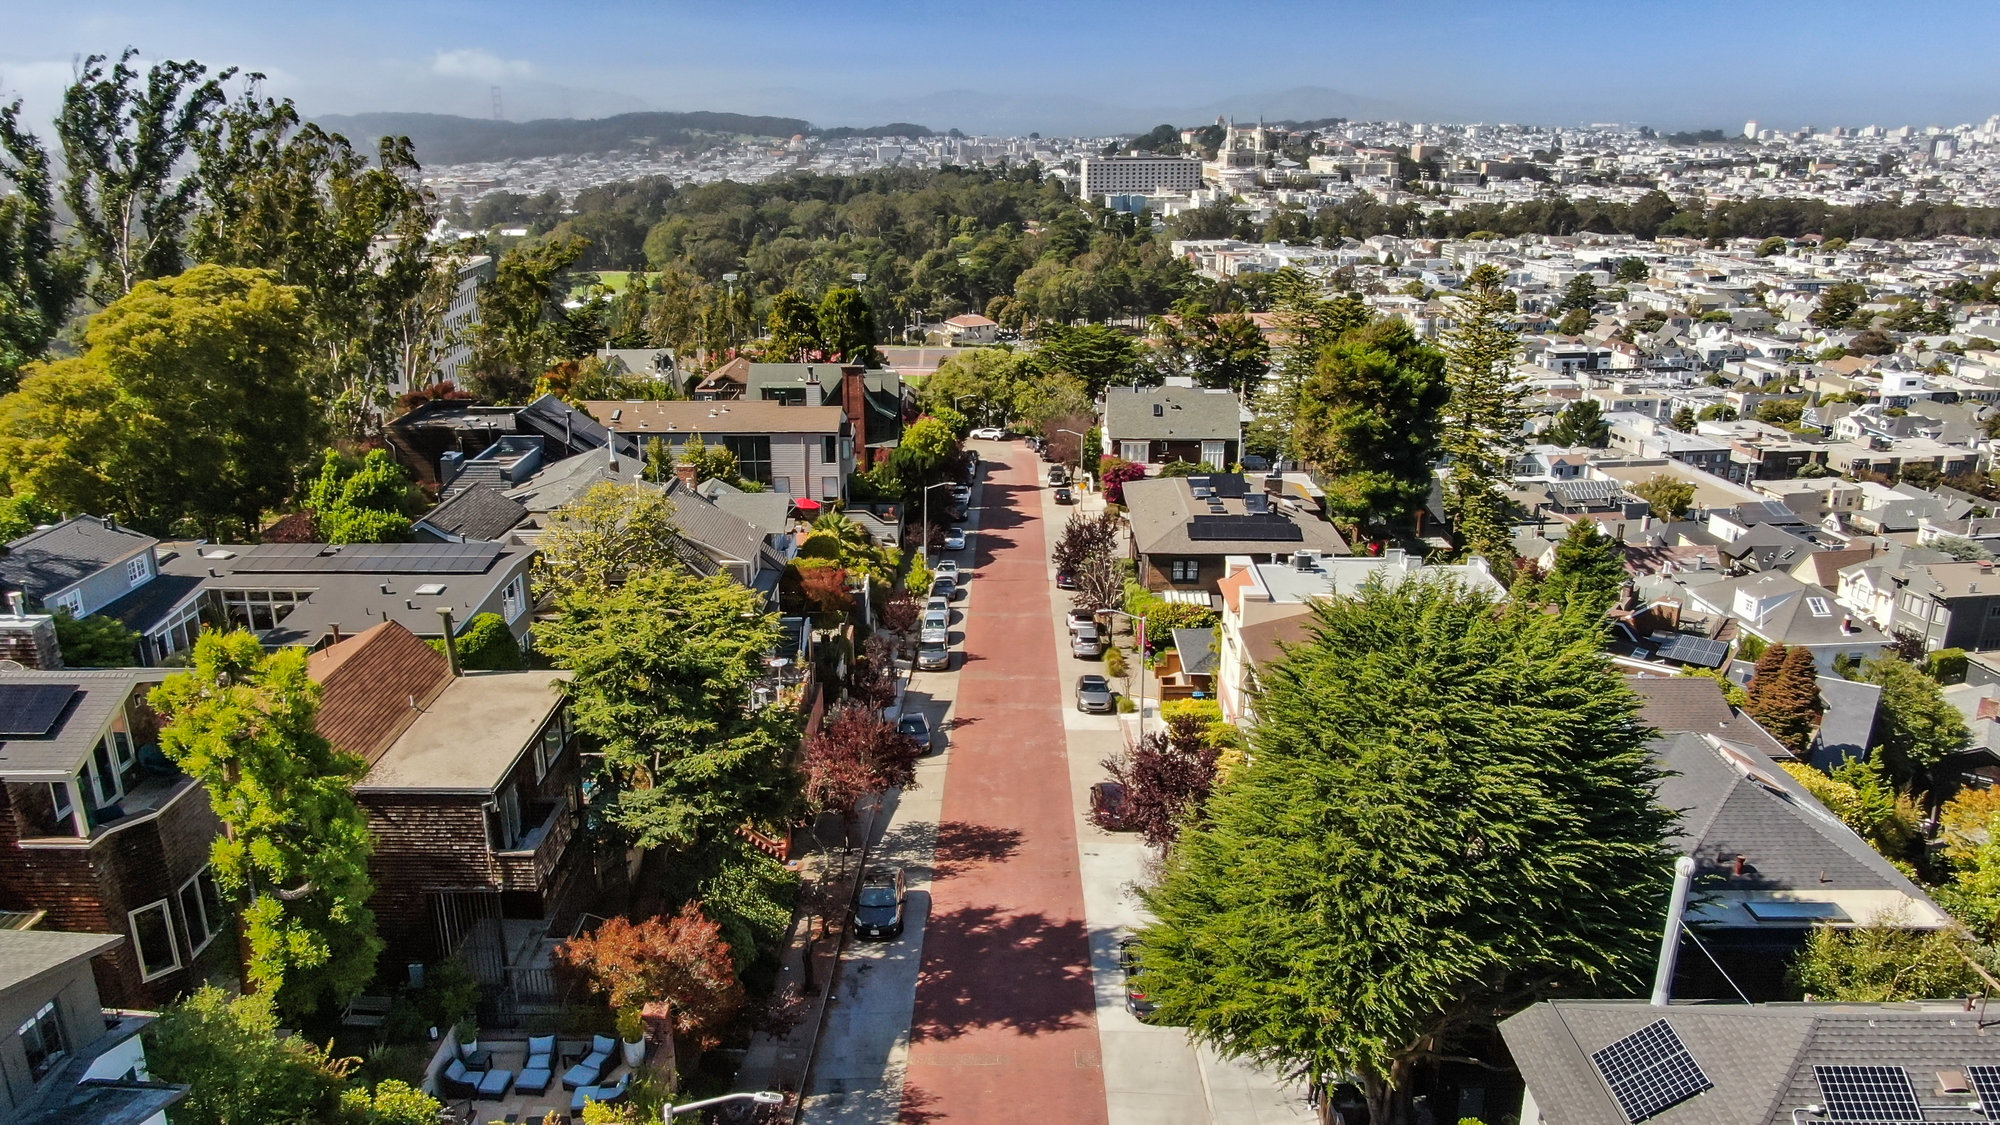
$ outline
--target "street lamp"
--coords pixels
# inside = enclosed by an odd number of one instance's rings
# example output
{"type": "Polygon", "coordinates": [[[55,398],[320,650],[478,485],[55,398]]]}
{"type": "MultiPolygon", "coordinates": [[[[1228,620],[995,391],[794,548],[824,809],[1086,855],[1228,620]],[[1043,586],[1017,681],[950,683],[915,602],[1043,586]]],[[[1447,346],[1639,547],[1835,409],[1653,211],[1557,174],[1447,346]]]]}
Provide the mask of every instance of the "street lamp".
{"type": "Polygon", "coordinates": [[[1082,468],[1083,452],[1083,445],[1088,439],[1088,435],[1079,432],[1072,429],[1062,428],[1058,428],[1056,432],[1071,434],[1079,437],[1078,464],[1079,472],[1082,468]]]}
{"type": "Polygon", "coordinates": [[[1137,734],[1134,742],[1143,741],[1144,725],[1144,680],[1146,669],[1146,631],[1147,615],[1134,615],[1122,610],[1113,608],[1104,608],[1096,611],[1105,614],[1125,617],[1136,623],[1135,635],[1137,643],[1137,654],[1138,668],[1136,678],[1138,689],[1137,734]]]}
{"type": "Polygon", "coordinates": [[[928,557],[928,535],[929,531],[928,516],[928,492],[936,488],[949,486],[952,482],[944,481],[927,486],[923,489],[922,506],[922,529],[920,533],[920,556],[927,561],[928,557]]]}
{"type": "Polygon", "coordinates": [[[782,1104],[785,1099],[784,1094],[774,1091],[758,1091],[756,1092],[733,1093],[676,1106],[670,1102],[662,1106],[662,1123],[670,1123],[673,1117],[722,1104],[740,1101],[749,1101],[755,1104],[768,1106],[782,1104]]]}
{"type": "Polygon", "coordinates": [[[955,411],[959,402],[969,398],[976,399],[983,396],[976,394],[965,394],[954,396],[951,401],[955,411]]]}

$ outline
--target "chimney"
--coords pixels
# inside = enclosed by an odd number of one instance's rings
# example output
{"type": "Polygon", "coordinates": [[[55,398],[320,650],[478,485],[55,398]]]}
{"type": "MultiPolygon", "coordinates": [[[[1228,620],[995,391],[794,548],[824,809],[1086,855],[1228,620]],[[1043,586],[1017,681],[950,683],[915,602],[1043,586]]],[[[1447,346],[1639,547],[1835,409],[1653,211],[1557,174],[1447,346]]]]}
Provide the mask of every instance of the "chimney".
{"type": "Polygon", "coordinates": [[[330,624],[330,631],[333,644],[338,644],[343,640],[342,629],[340,623],[334,622],[330,624]]]}
{"type": "Polygon", "coordinates": [[[842,366],[842,408],[848,418],[853,432],[858,464],[857,468],[863,471],[870,467],[866,450],[868,446],[867,415],[863,368],[859,366],[842,366]]]}
{"type": "Polygon", "coordinates": [[[677,462],[674,466],[674,473],[684,486],[690,489],[694,488],[697,482],[697,466],[677,462]]]}
{"type": "Polygon", "coordinates": [[[613,434],[607,442],[607,467],[614,475],[620,471],[619,455],[616,446],[616,438],[613,434]]]}
{"type": "Polygon", "coordinates": [[[11,591],[6,595],[12,611],[12,615],[17,618],[27,617],[25,602],[25,593],[21,591],[11,591]]]}
{"type": "Polygon", "coordinates": [[[1741,876],[1745,874],[1747,861],[1747,856],[1740,854],[1734,856],[1732,867],[1732,876],[1741,876]]]}
{"type": "Polygon", "coordinates": [[[459,652],[457,647],[452,611],[447,607],[439,607],[436,612],[441,616],[443,630],[444,650],[452,676],[457,677],[463,674],[459,652]]]}

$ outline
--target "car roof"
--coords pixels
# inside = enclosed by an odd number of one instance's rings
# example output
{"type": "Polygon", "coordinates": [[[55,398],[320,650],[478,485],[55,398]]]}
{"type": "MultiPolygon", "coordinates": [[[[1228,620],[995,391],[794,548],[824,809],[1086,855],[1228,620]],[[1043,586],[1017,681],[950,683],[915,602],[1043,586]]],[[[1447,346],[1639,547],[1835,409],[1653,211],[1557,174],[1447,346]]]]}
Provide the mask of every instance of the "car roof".
{"type": "Polygon", "coordinates": [[[1089,684],[1093,686],[1108,686],[1108,681],[1106,677],[1102,675],[1092,674],[1087,674],[1079,677],[1079,684],[1089,684]]]}

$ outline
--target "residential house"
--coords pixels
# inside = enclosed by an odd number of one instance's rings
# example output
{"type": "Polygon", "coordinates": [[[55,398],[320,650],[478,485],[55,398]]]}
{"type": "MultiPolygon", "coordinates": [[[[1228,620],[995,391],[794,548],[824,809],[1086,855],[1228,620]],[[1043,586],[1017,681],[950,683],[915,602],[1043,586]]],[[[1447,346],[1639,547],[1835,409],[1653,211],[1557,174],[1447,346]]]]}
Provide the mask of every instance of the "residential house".
{"type": "Polygon", "coordinates": [[[99,517],[79,516],[31,532],[11,542],[0,553],[0,595],[22,594],[26,609],[39,612],[60,610],[77,619],[108,611],[143,634],[142,649],[131,657],[135,662],[152,663],[191,645],[200,625],[192,605],[157,605],[160,601],[189,603],[191,591],[175,587],[174,595],[160,598],[167,588],[151,588],[160,571],[156,554],[160,540],[99,517]],[[131,596],[144,589],[145,597],[131,596]]]}
{"type": "Polygon", "coordinates": [[[652,456],[655,441],[667,456],[678,458],[681,448],[694,438],[725,448],[735,456],[742,479],[759,482],[778,494],[830,503],[845,502],[848,476],[856,471],[856,436],[847,413],[835,405],[794,405],[777,399],[745,399],[730,401],[659,401],[637,402],[592,401],[583,405],[619,436],[634,440],[652,456]]]}
{"type": "Polygon", "coordinates": [[[1683,585],[1690,613],[1732,618],[1741,632],[1765,642],[1809,648],[1822,671],[1833,672],[1835,657],[1866,658],[1890,646],[1890,638],[1840,606],[1831,590],[1805,583],[1782,571],[1769,571],[1716,582],[1683,585]]]}
{"type": "Polygon", "coordinates": [[[190,1087],[155,1081],[149,1075],[142,1031],[153,1018],[141,1013],[105,1009],[91,967],[125,940],[116,934],[0,929],[0,1117],[17,1125],[167,1125],[167,1110],[184,1100],[190,1087]]]}
{"type": "Polygon", "coordinates": [[[308,672],[323,688],[318,728],[338,749],[362,757],[369,769],[353,788],[376,843],[369,863],[376,890],[372,902],[388,964],[429,961],[457,954],[481,977],[488,1006],[544,997],[548,935],[562,936],[596,891],[597,873],[577,832],[583,820],[580,755],[560,672],[458,672],[455,655],[442,654],[400,624],[390,620],[311,655],[308,672]],[[524,979],[519,972],[539,959],[542,976],[524,979]]]}
{"type": "Polygon", "coordinates": [[[1735,750],[1759,759],[1792,760],[1796,757],[1748,714],[1730,703],[1718,681],[1706,676],[1660,675],[1628,675],[1624,681],[1640,699],[1639,723],[1669,736],[1691,733],[1713,736],[1735,750]]]}
{"type": "Polygon", "coordinates": [[[1212,596],[1226,573],[1225,560],[1233,555],[1274,559],[1285,556],[1307,566],[1320,557],[1349,555],[1349,547],[1330,523],[1271,489],[1283,483],[1278,477],[1258,478],[1255,486],[1241,474],[1222,473],[1187,477],[1131,481],[1124,486],[1131,557],[1138,563],[1138,579],[1148,590],[1196,592],[1212,596]]]}
{"type": "Polygon", "coordinates": [[[1810,1121],[1979,1121],[1987,1118],[1974,1104],[1993,1104],[1999,1094],[1984,1077],[2000,1060],[2000,1047],[1983,1020],[1960,1000],[1905,1003],[1793,1003],[1706,1005],[1654,1005],[1641,1000],[1557,1000],[1539,1002],[1501,1022],[1499,1031],[1525,1083],[1519,1125],[1798,1125],[1810,1121]]]}
{"type": "Polygon", "coordinates": [[[1143,388],[1112,387],[1105,391],[1101,410],[1102,446],[1105,453],[1134,463],[1152,465],[1180,461],[1227,470],[1241,461],[1244,410],[1233,391],[1169,385],[1143,388]]]}
{"type": "Polygon", "coordinates": [[[955,316],[944,321],[941,326],[947,338],[954,344],[982,344],[995,342],[999,328],[996,322],[982,315],[969,313],[955,316]]]}
{"type": "MultiPolygon", "coordinates": [[[[551,464],[604,447],[611,439],[607,430],[588,415],[550,393],[523,406],[484,406],[465,399],[430,400],[391,422],[384,428],[384,439],[420,484],[442,486],[455,470],[507,438],[538,438],[538,463],[551,464]]],[[[527,453],[517,442],[495,456],[494,463],[522,477],[531,471],[517,461],[527,453]]],[[[638,449],[629,444],[619,450],[623,455],[637,457],[638,449]]]]}
{"type": "Polygon", "coordinates": [[[1889,632],[1921,639],[1924,651],[1933,652],[1943,648],[1978,650],[2000,647],[2000,577],[1991,561],[1909,563],[1889,576],[1894,586],[1889,632]]]}
{"type": "Polygon", "coordinates": [[[884,461],[900,443],[905,425],[917,417],[914,392],[898,370],[824,363],[756,363],[739,356],[711,373],[693,395],[699,401],[738,399],[778,402],[798,406],[838,406],[847,415],[856,466],[864,471],[884,461]]]}
{"type": "Polygon", "coordinates": [[[42,912],[53,929],[129,936],[95,955],[98,991],[116,1007],[156,1007],[201,983],[214,939],[231,928],[209,865],[210,846],[223,829],[203,789],[166,760],[157,745],[158,722],[145,697],[168,674],[162,669],[0,671],[0,911],[42,912]]]}
{"type": "Polygon", "coordinates": [[[1154,678],[1161,700],[1189,698],[1196,699],[1213,699],[1215,694],[1214,680],[1218,657],[1218,635],[1214,628],[1189,629],[1179,628],[1171,630],[1172,647],[1161,652],[1154,678]]]}

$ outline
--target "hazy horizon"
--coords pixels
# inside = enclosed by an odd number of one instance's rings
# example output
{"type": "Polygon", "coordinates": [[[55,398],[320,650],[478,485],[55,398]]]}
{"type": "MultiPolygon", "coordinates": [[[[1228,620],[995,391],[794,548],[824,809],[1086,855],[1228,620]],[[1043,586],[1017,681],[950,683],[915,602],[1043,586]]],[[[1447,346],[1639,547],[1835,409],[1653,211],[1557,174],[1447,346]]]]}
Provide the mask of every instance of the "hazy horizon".
{"type": "Polygon", "coordinates": [[[308,115],[422,111],[490,119],[497,85],[503,118],[600,117],[645,110],[703,110],[798,117],[823,127],[909,121],[942,131],[1077,133],[1130,132],[1230,113],[1243,118],[1340,116],[1559,125],[1614,121],[1674,129],[1850,125],[1943,125],[1982,121],[2000,108],[1982,48],[2000,33],[2000,5],[1944,2],[1906,11],[1842,0],[1788,9],[1697,0],[1678,6],[1560,2],[1313,3],[1246,0],[1223,13],[1182,0],[1140,7],[1036,1],[1005,6],[865,0],[837,9],[787,0],[746,0],[720,12],[689,4],[607,0],[582,13],[510,1],[289,5],[280,16],[242,22],[239,7],[210,2],[84,3],[53,11],[8,1],[13,33],[0,50],[0,96],[22,98],[37,129],[49,119],[80,55],[138,47],[147,59],[184,58],[265,73],[267,92],[293,98],[308,115]]]}

